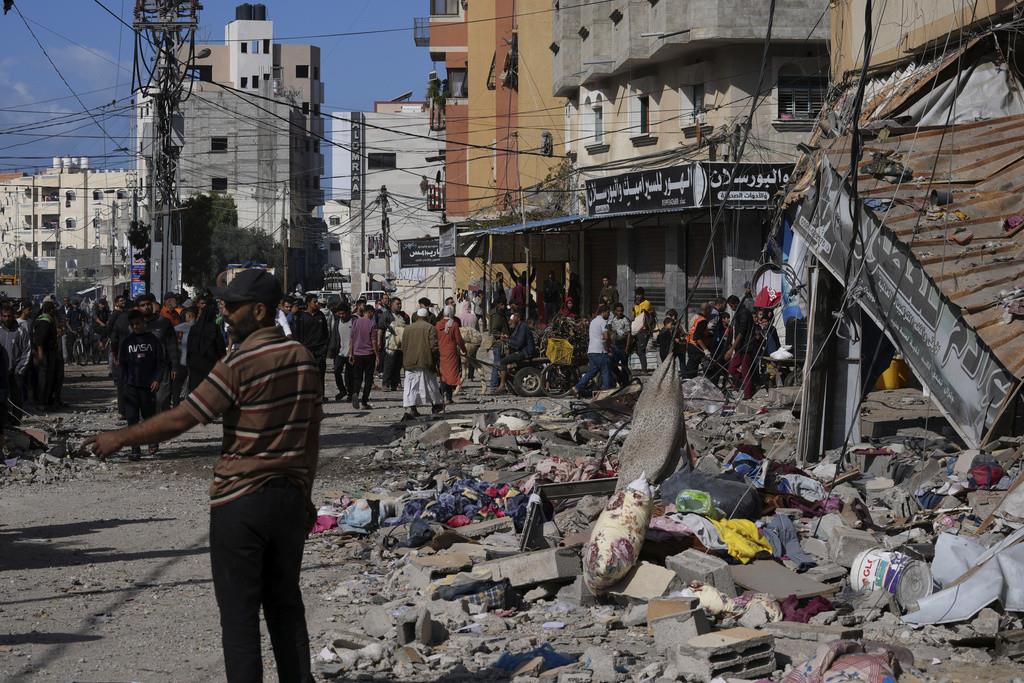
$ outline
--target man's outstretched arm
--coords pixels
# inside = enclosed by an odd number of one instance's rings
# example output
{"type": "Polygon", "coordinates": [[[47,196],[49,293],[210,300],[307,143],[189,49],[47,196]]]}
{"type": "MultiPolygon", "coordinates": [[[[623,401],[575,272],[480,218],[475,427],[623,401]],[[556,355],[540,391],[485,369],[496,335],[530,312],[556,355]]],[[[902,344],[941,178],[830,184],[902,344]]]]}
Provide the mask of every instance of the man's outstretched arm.
{"type": "Polygon", "coordinates": [[[161,413],[140,423],[119,430],[98,433],[85,442],[84,447],[90,448],[91,452],[101,458],[112,455],[124,447],[163,442],[182,434],[200,423],[197,419],[182,403],[172,409],[161,413]]]}

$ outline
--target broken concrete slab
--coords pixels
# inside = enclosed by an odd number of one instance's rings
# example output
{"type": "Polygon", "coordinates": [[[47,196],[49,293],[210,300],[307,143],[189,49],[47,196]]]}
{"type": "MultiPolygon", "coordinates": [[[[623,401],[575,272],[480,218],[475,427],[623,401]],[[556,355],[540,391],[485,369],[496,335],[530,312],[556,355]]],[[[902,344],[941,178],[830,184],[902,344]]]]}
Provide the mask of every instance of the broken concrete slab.
{"type": "Polygon", "coordinates": [[[561,600],[571,604],[587,607],[595,605],[599,602],[583,581],[582,577],[578,577],[574,582],[561,588],[556,596],[558,600],[561,600]]]}
{"type": "Polygon", "coordinates": [[[664,598],[650,601],[646,606],[645,613],[645,617],[648,628],[649,635],[653,635],[652,625],[659,620],[690,612],[698,608],[699,603],[699,599],[695,598],[664,598]]]}
{"type": "Polygon", "coordinates": [[[728,568],[735,584],[758,593],[765,593],[780,601],[794,594],[798,599],[834,593],[838,586],[827,585],[805,575],[799,574],[772,560],[758,560],[746,565],[733,565],[728,568]]]}
{"type": "Polygon", "coordinates": [[[458,533],[465,538],[473,540],[479,539],[496,533],[514,531],[514,524],[511,517],[502,517],[480,522],[477,522],[458,528],[458,533]]]}
{"type": "Polygon", "coordinates": [[[693,549],[688,549],[682,553],[666,558],[665,565],[677,575],[684,585],[688,586],[694,582],[713,586],[727,597],[733,597],[737,595],[734,582],[727,563],[720,559],[693,549]]]}
{"type": "Polygon", "coordinates": [[[513,587],[531,586],[541,583],[557,581],[570,581],[581,574],[582,568],[578,550],[569,548],[554,548],[525,553],[479,564],[477,567],[490,573],[492,580],[499,581],[507,578],[513,587]]]}
{"type": "Polygon", "coordinates": [[[607,591],[610,596],[621,601],[633,601],[646,602],[666,594],[674,582],[678,582],[678,578],[675,572],[649,562],[641,562],[630,570],[628,574],[617,584],[607,591]]]}

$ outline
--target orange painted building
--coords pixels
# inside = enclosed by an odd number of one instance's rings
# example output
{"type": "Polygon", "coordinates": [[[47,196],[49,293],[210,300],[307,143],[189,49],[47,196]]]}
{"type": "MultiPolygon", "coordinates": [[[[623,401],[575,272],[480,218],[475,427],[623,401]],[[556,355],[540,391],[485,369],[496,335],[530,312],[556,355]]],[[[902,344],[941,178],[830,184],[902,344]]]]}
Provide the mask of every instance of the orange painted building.
{"type": "Polygon", "coordinates": [[[553,152],[562,148],[564,101],[552,95],[551,8],[550,0],[501,0],[464,3],[459,0],[429,0],[430,17],[417,20],[416,43],[429,49],[436,68],[428,80],[428,100],[431,104],[433,126],[446,132],[444,192],[448,220],[483,219],[520,211],[520,190],[541,184],[560,160],[553,152]]]}

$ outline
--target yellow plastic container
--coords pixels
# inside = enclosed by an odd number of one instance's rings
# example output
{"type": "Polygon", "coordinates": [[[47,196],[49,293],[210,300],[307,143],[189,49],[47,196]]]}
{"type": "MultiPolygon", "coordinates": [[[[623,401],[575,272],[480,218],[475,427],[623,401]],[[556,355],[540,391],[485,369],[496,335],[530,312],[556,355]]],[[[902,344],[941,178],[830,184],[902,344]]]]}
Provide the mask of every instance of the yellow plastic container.
{"type": "Polygon", "coordinates": [[[875,390],[892,390],[904,388],[909,382],[911,375],[909,367],[900,356],[895,356],[891,362],[889,367],[882,373],[875,385],[875,390]]]}
{"type": "Polygon", "coordinates": [[[573,356],[573,346],[568,340],[557,338],[549,338],[547,342],[546,355],[551,363],[561,365],[571,365],[573,356]]]}

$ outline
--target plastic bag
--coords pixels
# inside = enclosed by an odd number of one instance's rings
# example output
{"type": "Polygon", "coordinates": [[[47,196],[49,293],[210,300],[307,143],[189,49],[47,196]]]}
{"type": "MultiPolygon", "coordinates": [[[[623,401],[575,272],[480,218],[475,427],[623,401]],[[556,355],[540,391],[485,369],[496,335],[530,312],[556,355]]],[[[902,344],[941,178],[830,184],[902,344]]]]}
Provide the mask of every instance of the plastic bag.
{"type": "Polygon", "coordinates": [[[757,489],[746,483],[727,478],[721,475],[709,475],[696,471],[678,471],[661,484],[661,498],[666,501],[675,501],[681,491],[685,489],[704,491],[710,495],[715,507],[719,510],[723,518],[740,518],[754,520],[759,519],[762,507],[762,500],[757,489]]]}
{"type": "Polygon", "coordinates": [[[692,513],[714,519],[718,518],[719,514],[708,492],[692,489],[683,489],[677,495],[675,501],[676,510],[681,513],[692,513]]]}
{"type": "Polygon", "coordinates": [[[583,553],[583,576],[586,586],[595,594],[603,593],[626,575],[637,561],[650,521],[653,498],[645,473],[625,488],[613,494],[598,518],[592,533],[590,542],[585,546],[583,553]]]}

